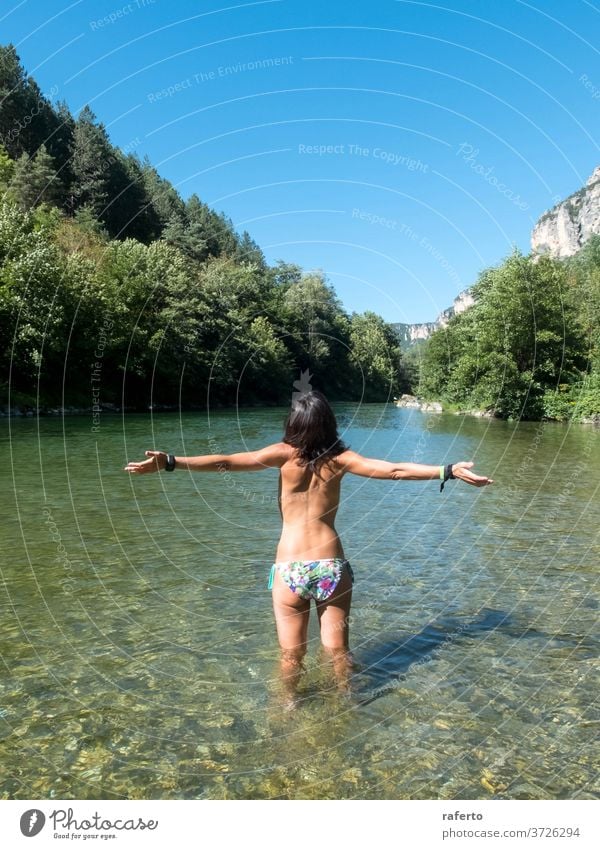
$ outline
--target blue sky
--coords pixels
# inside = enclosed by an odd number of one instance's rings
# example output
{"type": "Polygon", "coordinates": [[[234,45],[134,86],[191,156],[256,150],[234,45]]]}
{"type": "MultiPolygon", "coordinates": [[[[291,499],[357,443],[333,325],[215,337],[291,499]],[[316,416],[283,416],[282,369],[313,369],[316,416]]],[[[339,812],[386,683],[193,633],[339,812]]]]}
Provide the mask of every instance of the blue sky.
{"type": "Polygon", "coordinates": [[[599,163],[600,71],[600,11],[593,2],[552,0],[442,0],[438,3],[378,0],[367,3],[267,0],[259,2],[168,0],[5,0],[0,7],[0,42],[13,42],[27,70],[53,99],[65,99],[75,115],[87,102],[107,128],[114,144],[147,156],[185,197],[196,191],[204,201],[229,215],[239,229],[248,229],[272,262],[280,258],[325,271],[348,311],[373,309],[390,321],[430,321],[486,267],[498,263],[515,245],[528,252],[531,227],[543,211],[581,186],[599,163]]]}

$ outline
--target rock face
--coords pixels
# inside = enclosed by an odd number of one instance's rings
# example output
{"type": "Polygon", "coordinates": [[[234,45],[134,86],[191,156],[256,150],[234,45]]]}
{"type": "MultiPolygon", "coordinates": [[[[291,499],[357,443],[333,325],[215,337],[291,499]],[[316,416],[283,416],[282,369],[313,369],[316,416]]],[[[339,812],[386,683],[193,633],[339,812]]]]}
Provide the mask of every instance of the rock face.
{"type": "Polygon", "coordinates": [[[454,299],[453,304],[439,315],[435,322],[436,328],[446,326],[449,320],[453,315],[461,313],[473,305],[474,299],[469,289],[459,292],[459,295],[454,299]]]}
{"type": "Polygon", "coordinates": [[[567,198],[542,215],[533,230],[531,238],[532,252],[537,253],[545,253],[554,258],[562,258],[571,256],[581,249],[587,240],[594,234],[600,234],[600,165],[594,171],[584,187],[567,198]]]}
{"type": "Polygon", "coordinates": [[[441,327],[446,326],[450,318],[455,314],[461,313],[475,302],[468,288],[460,293],[454,300],[451,306],[441,312],[434,322],[427,322],[415,324],[397,323],[392,325],[399,336],[401,348],[407,348],[420,341],[429,338],[433,332],[441,327]]]}
{"type": "Polygon", "coordinates": [[[426,322],[424,323],[416,324],[396,323],[392,325],[399,337],[401,348],[408,348],[416,342],[427,339],[436,328],[435,322],[426,322]]]}

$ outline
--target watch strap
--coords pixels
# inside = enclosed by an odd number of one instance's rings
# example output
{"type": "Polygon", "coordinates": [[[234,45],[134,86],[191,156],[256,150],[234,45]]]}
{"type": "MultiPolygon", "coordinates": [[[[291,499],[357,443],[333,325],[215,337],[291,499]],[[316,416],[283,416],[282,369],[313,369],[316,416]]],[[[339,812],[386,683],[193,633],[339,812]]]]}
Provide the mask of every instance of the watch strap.
{"type": "MultiPolygon", "coordinates": [[[[450,479],[454,479],[455,477],[453,473],[452,468],[453,464],[451,463],[444,466],[444,474],[443,479],[440,485],[440,492],[443,492],[445,482],[450,479]]],[[[441,471],[442,466],[439,470],[441,471]]]]}

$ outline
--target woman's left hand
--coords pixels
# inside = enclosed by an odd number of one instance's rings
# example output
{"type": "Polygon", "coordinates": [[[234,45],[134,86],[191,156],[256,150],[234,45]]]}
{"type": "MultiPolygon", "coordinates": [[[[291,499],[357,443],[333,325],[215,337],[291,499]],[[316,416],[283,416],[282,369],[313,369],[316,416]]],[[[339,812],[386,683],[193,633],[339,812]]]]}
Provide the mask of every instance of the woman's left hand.
{"type": "Polygon", "coordinates": [[[455,478],[462,480],[466,483],[479,487],[488,485],[493,483],[493,480],[485,476],[479,476],[470,471],[470,468],[475,464],[471,461],[467,462],[454,463],[452,467],[452,472],[455,478]]]}

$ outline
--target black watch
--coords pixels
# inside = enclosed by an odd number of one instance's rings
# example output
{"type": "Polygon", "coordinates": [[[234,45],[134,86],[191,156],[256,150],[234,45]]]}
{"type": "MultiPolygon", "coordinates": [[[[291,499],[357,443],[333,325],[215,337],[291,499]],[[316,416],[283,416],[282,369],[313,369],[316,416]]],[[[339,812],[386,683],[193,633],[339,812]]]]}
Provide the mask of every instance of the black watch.
{"type": "Polygon", "coordinates": [[[450,479],[454,479],[455,477],[452,470],[453,464],[451,463],[444,466],[444,477],[441,483],[440,488],[440,492],[443,491],[444,485],[446,481],[450,479]]]}
{"type": "Polygon", "coordinates": [[[174,471],[176,465],[175,456],[172,454],[167,454],[167,458],[165,467],[165,471],[170,472],[174,471]]]}

